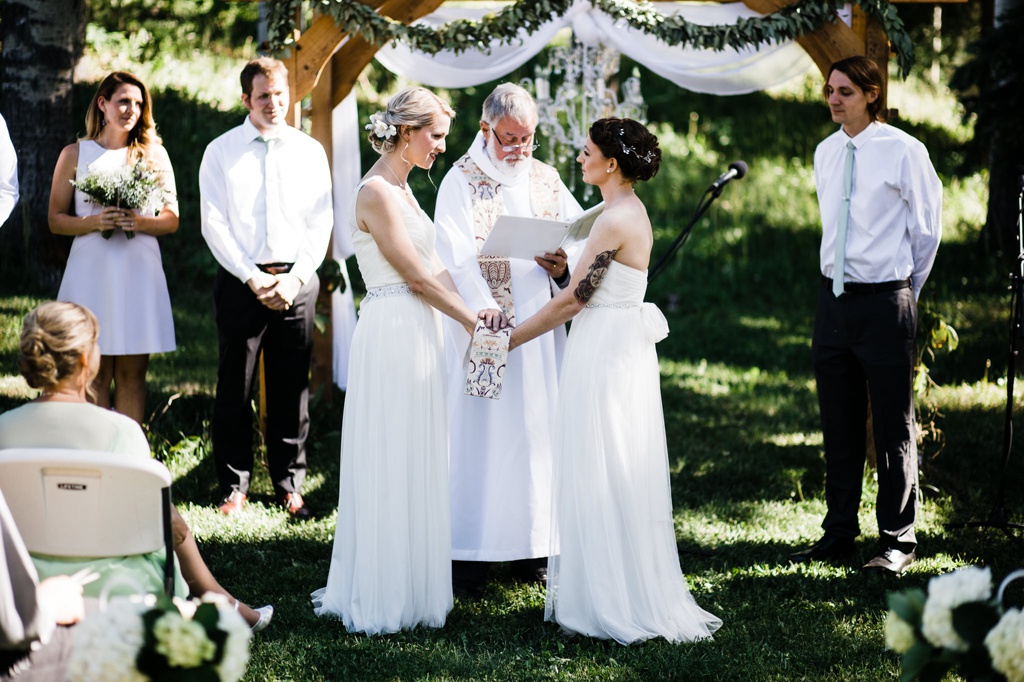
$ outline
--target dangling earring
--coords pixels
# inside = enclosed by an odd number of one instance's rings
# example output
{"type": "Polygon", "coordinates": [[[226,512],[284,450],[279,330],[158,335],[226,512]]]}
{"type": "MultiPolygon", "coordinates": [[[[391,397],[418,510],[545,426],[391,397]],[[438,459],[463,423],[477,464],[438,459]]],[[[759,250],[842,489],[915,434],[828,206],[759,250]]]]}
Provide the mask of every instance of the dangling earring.
{"type": "Polygon", "coordinates": [[[404,157],[404,151],[409,148],[409,144],[407,141],[400,155],[400,159],[409,166],[414,165],[404,157]]]}

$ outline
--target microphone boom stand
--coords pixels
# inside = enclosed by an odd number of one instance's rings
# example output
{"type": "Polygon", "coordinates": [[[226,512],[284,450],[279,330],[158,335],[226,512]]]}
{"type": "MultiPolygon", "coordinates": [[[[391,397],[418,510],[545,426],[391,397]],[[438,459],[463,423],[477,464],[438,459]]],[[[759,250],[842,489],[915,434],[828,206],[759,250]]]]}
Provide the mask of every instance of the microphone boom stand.
{"type": "MultiPolygon", "coordinates": [[[[697,221],[704,215],[714,200],[720,196],[727,182],[715,183],[706,190],[692,218],[679,234],[658,262],[650,271],[648,277],[648,283],[654,281],[665,269],[669,261],[679,248],[685,243],[697,221]]],[[[687,548],[681,547],[677,542],[677,552],[701,556],[714,556],[714,552],[707,550],[687,548]]],[[[743,172],[736,177],[741,177],[747,171],[744,163],[743,172]]]]}
{"type": "Polygon", "coordinates": [[[1024,530],[1024,525],[1009,522],[1005,503],[1007,480],[1007,472],[1012,452],[1014,392],[1017,359],[1019,354],[1018,341],[1024,331],[1024,302],[1022,298],[1024,283],[1024,174],[1020,179],[1020,188],[1018,196],[1018,251],[1016,271],[1010,274],[1011,303],[1010,338],[1006,388],[1006,401],[1003,438],[1003,458],[1000,470],[999,482],[994,502],[988,518],[984,520],[945,524],[947,528],[952,529],[970,527],[999,529],[1011,539],[1020,544],[1021,540],[1011,533],[1011,529],[1024,530]]]}
{"type": "Polygon", "coordinates": [[[696,223],[706,212],[715,199],[719,197],[723,191],[726,183],[720,185],[714,184],[706,190],[692,218],[675,239],[654,267],[649,270],[648,283],[652,282],[666,269],[668,262],[680,247],[686,242],[696,223]]]}

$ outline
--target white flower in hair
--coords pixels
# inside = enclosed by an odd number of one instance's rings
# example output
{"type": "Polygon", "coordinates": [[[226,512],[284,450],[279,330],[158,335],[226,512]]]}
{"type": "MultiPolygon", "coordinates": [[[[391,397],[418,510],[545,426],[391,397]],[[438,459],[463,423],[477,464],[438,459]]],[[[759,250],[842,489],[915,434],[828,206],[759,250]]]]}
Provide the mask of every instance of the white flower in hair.
{"type": "Polygon", "coordinates": [[[381,139],[389,139],[397,134],[396,126],[387,124],[384,119],[382,112],[375,112],[369,118],[370,122],[364,128],[368,130],[371,130],[375,136],[381,139]]]}

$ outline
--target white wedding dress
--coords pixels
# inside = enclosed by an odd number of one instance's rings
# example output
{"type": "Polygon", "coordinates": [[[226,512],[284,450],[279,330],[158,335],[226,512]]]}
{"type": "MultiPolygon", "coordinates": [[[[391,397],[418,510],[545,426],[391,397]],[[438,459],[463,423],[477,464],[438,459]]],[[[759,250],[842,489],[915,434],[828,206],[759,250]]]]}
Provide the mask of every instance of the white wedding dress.
{"type": "MultiPolygon", "coordinates": [[[[420,625],[442,627],[452,606],[446,372],[440,313],[409,291],[401,276],[384,258],[371,235],[356,228],[354,210],[350,221],[359,269],[368,289],[352,341],[343,421],[337,526],[327,586],[311,594],[316,615],[340,617],[349,631],[371,634],[390,633],[420,625]]],[[[434,225],[422,210],[409,204],[397,187],[393,196],[403,212],[408,233],[425,268],[432,268],[435,234],[434,225]]],[[[357,192],[369,181],[385,182],[377,176],[360,183],[357,192]]]]}
{"type": "Polygon", "coordinates": [[[709,638],[721,625],[721,620],[700,608],[691,596],[679,564],[673,520],[665,432],[655,343],[669,332],[664,316],[653,304],[643,302],[647,282],[646,273],[613,261],[589,304],[573,320],[561,372],[559,420],[561,427],[554,477],[555,539],[549,570],[545,618],[556,622],[568,631],[627,644],[656,637],[678,642],[709,638]]]}

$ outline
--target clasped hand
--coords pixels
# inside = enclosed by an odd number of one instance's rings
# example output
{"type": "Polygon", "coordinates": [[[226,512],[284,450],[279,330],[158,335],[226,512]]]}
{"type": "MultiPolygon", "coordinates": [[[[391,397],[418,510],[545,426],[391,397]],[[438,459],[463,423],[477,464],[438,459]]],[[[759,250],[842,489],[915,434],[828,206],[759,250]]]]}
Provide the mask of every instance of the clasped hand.
{"type": "Polygon", "coordinates": [[[246,283],[261,303],[270,309],[279,311],[288,310],[292,305],[302,286],[302,282],[296,276],[289,273],[283,273],[276,275],[259,271],[246,283]]]}
{"type": "Polygon", "coordinates": [[[500,309],[481,309],[478,314],[478,319],[483,320],[488,329],[495,332],[505,328],[509,326],[508,318],[500,309]]]}
{"type": "Polygon", "coordinates": [[[105,231],[119,228],[126,232],[131,232],[137,229],[137,216],[132,210],[113,207],[105,207],[97,216],[99,219],[99,231],[105,231]]]}

